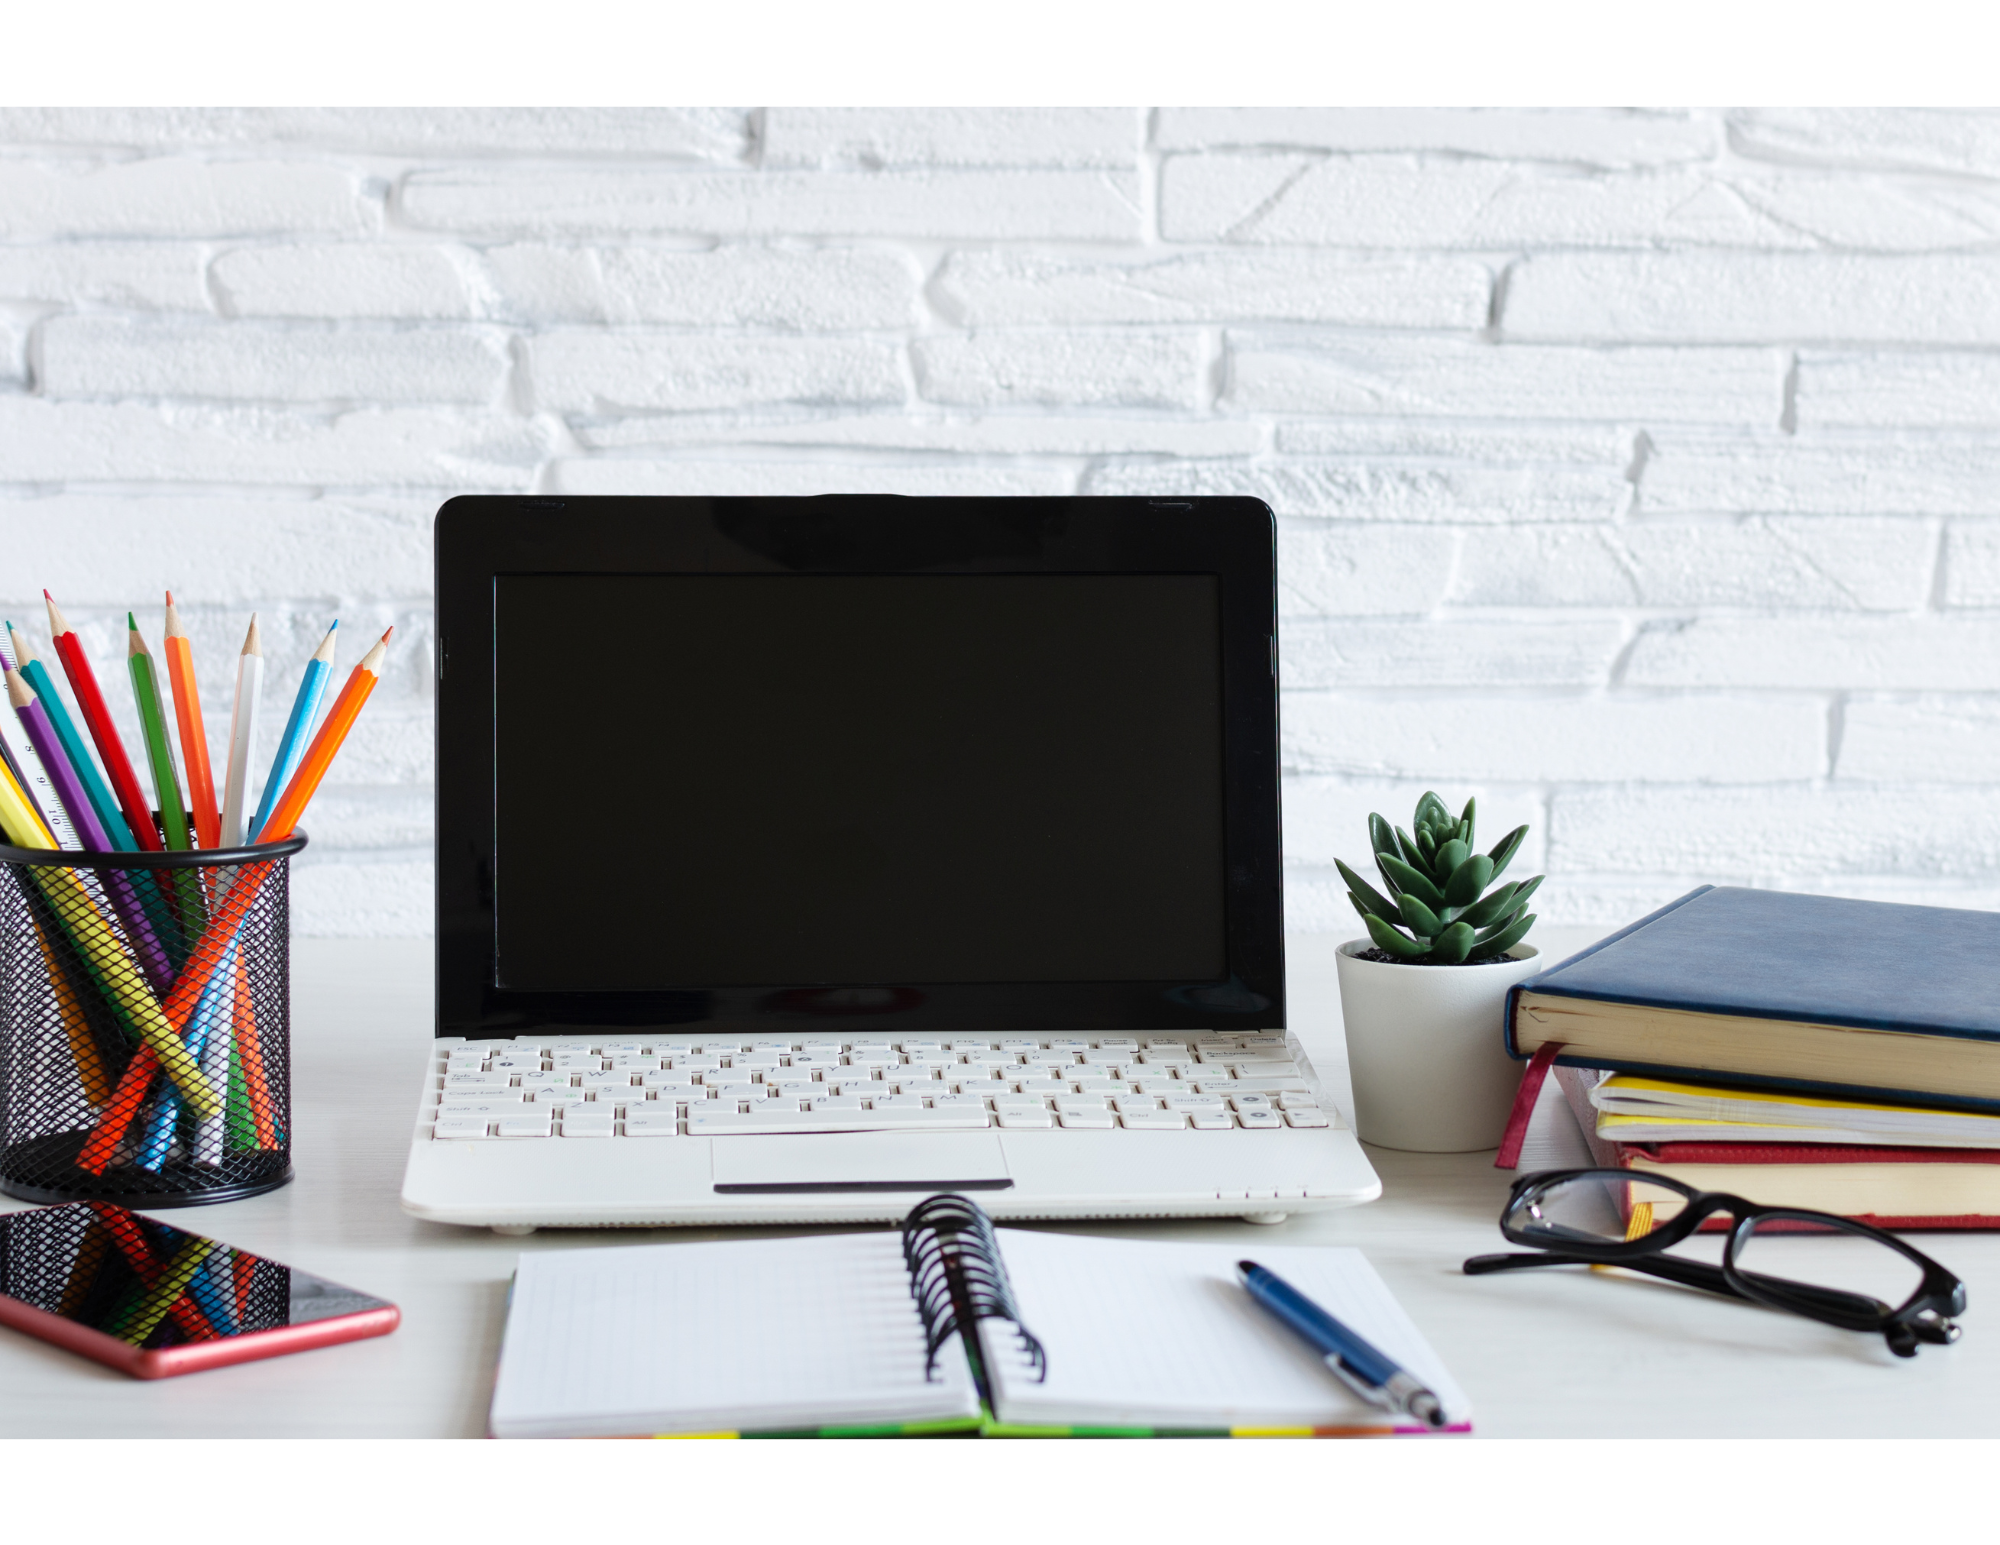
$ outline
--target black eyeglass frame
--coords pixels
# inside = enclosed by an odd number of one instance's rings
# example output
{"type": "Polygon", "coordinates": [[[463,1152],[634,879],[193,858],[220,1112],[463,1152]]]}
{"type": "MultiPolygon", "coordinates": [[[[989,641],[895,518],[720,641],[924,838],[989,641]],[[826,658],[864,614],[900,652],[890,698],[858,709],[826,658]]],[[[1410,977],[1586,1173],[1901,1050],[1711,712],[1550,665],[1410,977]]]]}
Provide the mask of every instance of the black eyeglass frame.
{"type": "Polygon", "coordinates": [[[1530,1255],[1500,1254],[1470,1257],[1461,1268],[1468,1276],[1549,1264],[1619,1265],[1676,1282],[1798,1314],[1844,1329],[1881,1332],[1893,1354],[1914,1357],[1919,1342],[1943,1345],[1959,1339],[1960,1330],[1951,1317],[1965,1312],[1965,1284],[1954,1273],[1894,1235],[1860,1221],[1814,1210],[1765,1205],[1729,1193],[1701,1191],[1667,1177],[1618,1169],[1587,1168],[1533,1173],[1515,1180],[1500,1219],[1501,1232],[1510,1242],[1533,1247],[1530,1255]],[[1919,1286],[1906,1302],[1895,1309],[1865,1295],[1742,1271],[1734,1258],[1761,1221],[1791,1220],[1872,1240],[1903,1255],[1923,1272],[1919,1286]],[[1513,1220],[1521,1211],[1556,1188],[1589,1176],[1625,1184],[1637,1180],[1686,1198],[1682,1211],[1641,1239],[1618,1242],[1582,1239],[1564,1249],[1553,1249],[1513,1220]],[[1704,1221],[1721,1212],[1733,1217],[1720,1266],[1661,1254],[1696,1232],[1704,1221]]]}

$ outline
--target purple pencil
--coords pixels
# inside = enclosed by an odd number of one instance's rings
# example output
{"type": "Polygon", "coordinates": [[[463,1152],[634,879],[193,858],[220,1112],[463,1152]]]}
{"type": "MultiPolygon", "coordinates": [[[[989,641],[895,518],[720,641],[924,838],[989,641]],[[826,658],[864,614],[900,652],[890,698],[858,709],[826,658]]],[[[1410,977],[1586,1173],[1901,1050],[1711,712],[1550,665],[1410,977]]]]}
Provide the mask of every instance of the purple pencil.
{"type": "MultiPolygon", "coordinates": [[[[113,843],[91,804],[47,712],[19,669],[5,671],[8,698],[18,715],[59,799],[85,848],[93,852],[112,852],[113,843]]],[[[174,981],[174,969],[139,901],[128,874],[116,869],[103,872],[112,908],[123,923],[142,970],[157,993],[166,994],[174,981]]]]}

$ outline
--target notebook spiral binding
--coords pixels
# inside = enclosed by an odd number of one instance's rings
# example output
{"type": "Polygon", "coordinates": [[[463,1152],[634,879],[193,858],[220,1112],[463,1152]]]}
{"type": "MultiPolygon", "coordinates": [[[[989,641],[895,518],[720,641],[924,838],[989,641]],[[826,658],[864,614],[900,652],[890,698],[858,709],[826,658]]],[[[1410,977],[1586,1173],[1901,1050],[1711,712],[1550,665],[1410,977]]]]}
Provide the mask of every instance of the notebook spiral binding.
{"type": "Polygon", "coordinates": [[[911,1210],[902,1224],[903,1255],[910,1274],[912,1293],[926,1331],[926,1380],[934,1375],[938,1354],[945,1342],[963,1330],[968,1350],[977,1353],[970,1332],[972,1321],[1002,1318],[1010,1323],[1039,1380],[1046,1379],[1046,1355],[1040,1342],[1022,1323],[989,1216],[974,1202],[960,1194],[944,1193],[930,1197],[911,1210]]]}

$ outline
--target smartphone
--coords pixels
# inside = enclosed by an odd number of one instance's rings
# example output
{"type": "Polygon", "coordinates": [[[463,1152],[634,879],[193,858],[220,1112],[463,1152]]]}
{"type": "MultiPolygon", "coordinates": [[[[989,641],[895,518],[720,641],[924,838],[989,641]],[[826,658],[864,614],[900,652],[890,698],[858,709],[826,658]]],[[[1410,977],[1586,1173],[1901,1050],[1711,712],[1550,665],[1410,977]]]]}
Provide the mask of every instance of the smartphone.
{"type": "Polygon", "coordinates": [[[390,1333],[401,1319],[395,1305],[108,1203],[82,1202],[0,1215],[0,1323],[142,1379],[166,1377],[390,1333]]]}

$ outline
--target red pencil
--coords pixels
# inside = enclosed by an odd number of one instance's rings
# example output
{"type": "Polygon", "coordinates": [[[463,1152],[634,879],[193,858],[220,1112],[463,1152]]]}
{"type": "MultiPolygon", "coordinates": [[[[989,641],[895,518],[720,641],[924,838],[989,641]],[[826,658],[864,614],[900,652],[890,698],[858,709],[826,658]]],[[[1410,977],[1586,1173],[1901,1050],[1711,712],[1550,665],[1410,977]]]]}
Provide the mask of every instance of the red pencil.
{"type": "Polygon", "coordinates": [[[137,779],[81,643],[67,623],[48,592],[44,590],[53,642],[126,819],[142,850],[163,852],[164,846],[146,798],[137,779]]]}

